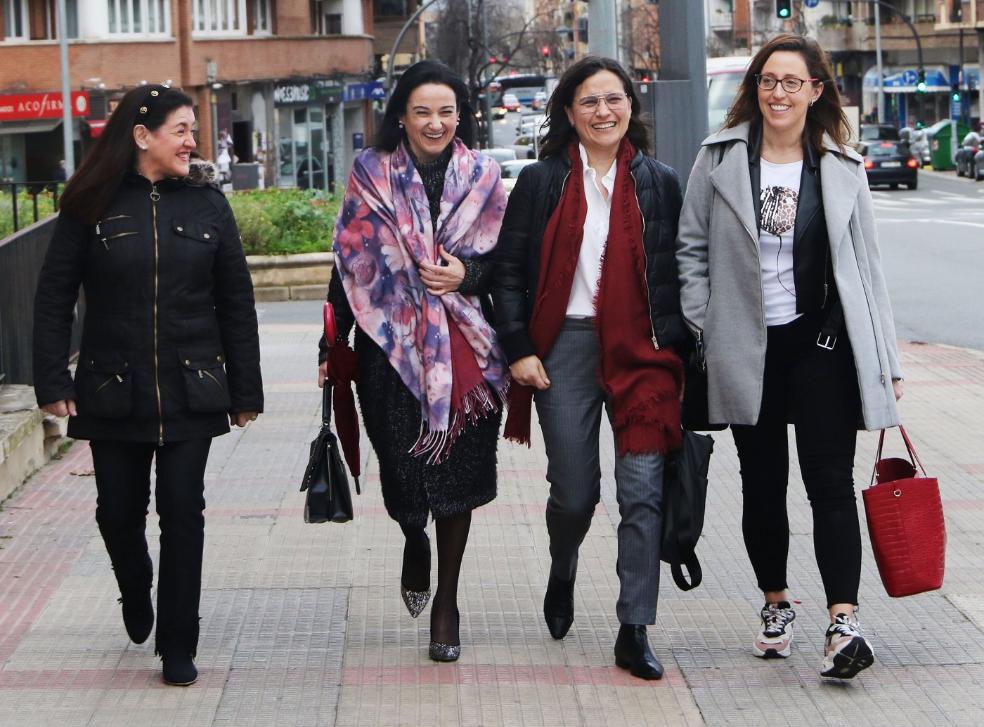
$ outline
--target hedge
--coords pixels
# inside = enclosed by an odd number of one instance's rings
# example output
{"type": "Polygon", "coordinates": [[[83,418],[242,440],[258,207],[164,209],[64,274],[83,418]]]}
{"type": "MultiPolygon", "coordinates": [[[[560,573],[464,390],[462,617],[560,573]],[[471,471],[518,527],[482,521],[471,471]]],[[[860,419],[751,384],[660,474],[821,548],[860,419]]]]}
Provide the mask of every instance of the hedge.
{"type": "Polygon", "coordinates": [[[249,255],[272,255],[329,251],[331,247],[334,227],[341,199],[317,190],[282,189],[239,191],[228,196],[239,227],[245,251],[249,255]]]}

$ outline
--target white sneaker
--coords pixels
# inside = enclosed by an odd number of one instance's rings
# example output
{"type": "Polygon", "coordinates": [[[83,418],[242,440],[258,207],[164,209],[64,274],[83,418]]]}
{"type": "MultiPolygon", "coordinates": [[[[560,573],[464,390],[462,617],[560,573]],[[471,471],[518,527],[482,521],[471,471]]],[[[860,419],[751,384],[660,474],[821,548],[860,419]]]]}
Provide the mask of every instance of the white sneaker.
{"type": "Polygon", "coordinates": [[[766,603],[760,613],[762,627],[757,635],[752,648],[753,654],[761,658],[787,658],[790,654],[793,633],[792,626],[796,614],[787,600],[776,603],[766,603]]]}
{"type": "Polygon", "coordinates": [[[849,616],[845,614],[838,614],[835,620],[826,631],[825,646],[825,654],[821,670],[821,677],[849,679],[874,664],[874,653],[871,644],[861,633],[856,613],[849,616]]]}

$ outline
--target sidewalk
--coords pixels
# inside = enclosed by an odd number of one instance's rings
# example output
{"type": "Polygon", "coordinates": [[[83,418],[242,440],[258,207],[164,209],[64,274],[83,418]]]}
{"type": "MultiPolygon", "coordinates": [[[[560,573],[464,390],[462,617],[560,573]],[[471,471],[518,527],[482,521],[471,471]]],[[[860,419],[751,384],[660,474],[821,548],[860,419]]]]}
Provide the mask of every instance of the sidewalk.
{"type": "MultiPolygon", "coordinates": [[[[121,622],[115,583],[93,519],[95,493],[88,447],[81,442],[39,472],[0,511],[0,727],[255,725],[366,727],[397,725],[892,725],[981,725],[984,721],[984,392],[984,353],[927,345],[902,345],[907,390],[902,413],[925,464],[942,482],[949,534],[947,577],[943,590],[897,601],[886,597],[867,546],[862,579],[862,619],[879,658],[874,668],[850,682],[823,683],[818,674],[826,615],[812,548],[810,513],[796,467],[790,489],[790,590],[799,601],[797,642],[790,660],[762,662],[749,654],[760,601],[743,548],[740,529],[740,489],[731,434],[717,434],[702,556],[705,584],[689,594],[678,592],[664,567],[659,619],[649,634],[667,675],[659,682],[638,681],[613,665],[617,504],[614,500],[611,445],[603,446],[603,497],[581,555],[574,627],[562,643],[550,639],[540,613],[549,559],[543,513],[546,490],[542,441],[528,449],[500,442],[500,497],[475,515],[460,591],[462,658],[456,665],[436,665],[427,659],[429,610],[415,621],[404,611],[398,588],[403,538],[382,507],[375,461],[370,455],[354,523],[304,525],[298,483],[320,415],[320,399],[313,385],[320,304],[293,302],[261,305],[261,332],[268,411],[248,428],[215,440],[207,476],[206,544],[198,684],[185,689],[163,686],[152,643],[129,644],[121,622]]],[[[866,432],[860,439],[855,480],[867,483],[877,436],[866,432]]],[[[156,516],[150,539],[156,549],[156,516]]]]}

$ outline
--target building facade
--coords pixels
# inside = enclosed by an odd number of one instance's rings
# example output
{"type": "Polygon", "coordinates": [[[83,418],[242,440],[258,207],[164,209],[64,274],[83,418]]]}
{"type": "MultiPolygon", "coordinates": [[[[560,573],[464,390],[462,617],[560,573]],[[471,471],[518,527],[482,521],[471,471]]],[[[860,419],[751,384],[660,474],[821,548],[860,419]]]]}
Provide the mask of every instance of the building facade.
{"type": "MultiPolygon", "coordinates": [[[[373,60],[373,1],[367,0],[66,0],[71,89],[85,94],[87,110],[75,123],[76,160],[86,152],[125,90],[147,83],[178,85],[193,98],[200,131],[199,152],[212,160],[225,148],[239,163],[259,163],[262,178],[267,184],[328,188],[342,182],[355,154],[371,129],[371,97],[377,90],[370,74],[373,60]]],[[[0,26],[0,110],[5,98],[35,93],[57,95],[61,85],[58,42],[51,0],[5,0],[0,26]]],[[[47,177],[63,155],[60,120],[6,121],[0,111],[0,175],[26,181],[47,177]]]]}

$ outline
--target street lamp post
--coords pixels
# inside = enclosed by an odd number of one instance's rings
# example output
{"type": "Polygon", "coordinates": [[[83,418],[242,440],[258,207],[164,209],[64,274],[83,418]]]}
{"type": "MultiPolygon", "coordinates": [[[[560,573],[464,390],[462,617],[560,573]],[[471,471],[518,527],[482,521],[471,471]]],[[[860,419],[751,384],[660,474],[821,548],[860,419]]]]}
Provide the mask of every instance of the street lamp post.
{"type": "Polygon", "coordinates": [[[67,16],[65,0],[57,0],[57,31],[59,40],[62,95],[64,159],[65,163],[65,175],[66,179],[72,176],[75,170],[73,118],[72,111],[70,73],[68,59],[67,16]]]}

